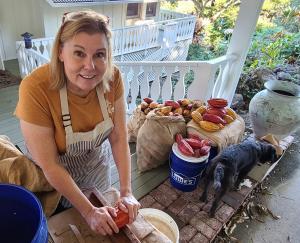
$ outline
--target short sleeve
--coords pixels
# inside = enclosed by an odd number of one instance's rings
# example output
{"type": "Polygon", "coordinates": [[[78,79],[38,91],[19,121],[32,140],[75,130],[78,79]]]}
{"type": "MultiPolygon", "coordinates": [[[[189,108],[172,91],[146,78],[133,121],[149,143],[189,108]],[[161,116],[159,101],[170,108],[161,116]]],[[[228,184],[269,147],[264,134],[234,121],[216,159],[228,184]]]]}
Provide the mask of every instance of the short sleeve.
{"type": "Polygon", "coordinates": [[[32,74],[23,79],[19,88],[19,99],[16,107],[15,114],[18,118],[30,123],[41,126],[49,127],[53,127],[53,119],[52,119],[49,106],[45,92],[46,92],[42,87],[42,85],[39,85],[36,81],[32,74]]]}
{"type": "Polygon", "coordinates": [[[117,67],[115,67],[114,74],[114,90],[115,88],[114,95],[114,101],[118,100],[124,93],[124,85],[123,80],[121,74],[121,73],[117,67]]]}

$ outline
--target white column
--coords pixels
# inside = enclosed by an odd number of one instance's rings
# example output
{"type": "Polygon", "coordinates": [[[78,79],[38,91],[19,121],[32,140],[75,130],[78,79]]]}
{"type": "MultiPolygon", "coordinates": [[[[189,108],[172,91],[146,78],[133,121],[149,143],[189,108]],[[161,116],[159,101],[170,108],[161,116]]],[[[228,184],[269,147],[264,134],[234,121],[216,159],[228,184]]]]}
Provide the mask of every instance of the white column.
{"type": "Polygon", "coordinates": [[[231,104],[242,70],[249,48],[251,43],[251,39],[256,27],[256,25],[264,0],[242,0],[241,3],[239,13],[235,25],[229,46],[227,52],[226,56],[231,56],[233,55],[237,57],[237,59],[228,72],[224,72],[225,77],[222,77],[223,83],[220,89],[217,94],[214,94],[215,97],[220,97],[224,98],[228,100],[229,104],[231,104]]]}
{"type": "Polygon", "coordinates": [[[4,64],[3,61],[3,57],[4,59],[2,52],[1,47],[0,50],[0,70],[5,70],[4,64]]]}

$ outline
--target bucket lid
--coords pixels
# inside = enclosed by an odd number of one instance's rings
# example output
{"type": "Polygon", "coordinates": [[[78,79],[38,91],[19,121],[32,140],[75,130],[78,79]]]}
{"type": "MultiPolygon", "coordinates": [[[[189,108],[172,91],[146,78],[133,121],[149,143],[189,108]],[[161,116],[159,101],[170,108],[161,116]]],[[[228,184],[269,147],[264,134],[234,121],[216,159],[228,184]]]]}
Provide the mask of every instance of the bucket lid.
{"type": "Polygon", "coordinates": [[[178,144],[175,142],[172,146],[172,150],[175,155],[179,158],[187,162],[194,163],[199,163],[206,162],[207,158],[208,160],[209,155],[210,154],[208,154],[204,156],[199,157],[199,158],[187,156],[182,154],[179,150],[178,148],[178,144]]]}

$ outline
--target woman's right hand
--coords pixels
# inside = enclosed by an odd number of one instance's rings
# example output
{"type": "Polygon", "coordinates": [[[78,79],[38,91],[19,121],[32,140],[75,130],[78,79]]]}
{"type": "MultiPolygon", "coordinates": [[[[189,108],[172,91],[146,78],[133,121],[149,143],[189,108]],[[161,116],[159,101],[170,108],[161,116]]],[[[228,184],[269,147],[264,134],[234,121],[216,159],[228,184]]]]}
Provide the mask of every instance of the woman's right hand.
{"type": "Polygon", "coordinates": [[[106,207],[99,207],[101,208],[96,207],[92,207],[92,208],[84,217],[90,228],[95,232],[105,236],[106,235],[113,235],[111,234],[116,233],[120,232],[112,217],[116,217],[117,216],[116,211],[116,209],[112,207],[104,206],[106,207]]]}

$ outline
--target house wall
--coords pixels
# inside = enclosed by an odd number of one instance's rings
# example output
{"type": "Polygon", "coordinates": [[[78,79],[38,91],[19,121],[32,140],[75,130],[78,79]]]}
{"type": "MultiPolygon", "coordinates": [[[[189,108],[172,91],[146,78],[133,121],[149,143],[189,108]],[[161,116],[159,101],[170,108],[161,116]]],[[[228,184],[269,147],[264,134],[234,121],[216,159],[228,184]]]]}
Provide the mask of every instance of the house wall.
{"type": "Polygon", "coordinates": [[[8,60],[16,58],[16,41],[22,40],[21,34],[25,32],[29,32],[33,34],[35,39],[44,36],[42,16],[41,12],[39,11],[40,7],[40,2],[36,0],[28,0],[24,1],[16,0],[0,0],[0,46],[2,55],[4,60],[8,60]]]}
{"type": "Polygon", "coordinates": [[[61,23],[63,14],[67,12],[90,9],[96,11],[110,17],[110,26],[114,29],[123,27],[124,19],[123,9],[126,9],[126,4],[101,5],[97,6],[79,7],[66,7],[54,8],[49,5],[46,1],[42,1],[42,10],[44,14],[44,21],[45,37],[54,37],[61,23]]]}
{"type": "Polygon", "coordinates": [[[0,52],[1,50],[3,60],[16,59],[16,41],[22,40],[21,33],[28,32],[34,34],[33,38],[54,37],[61,23],[62,17],[64,13],[84,9],[91,9],[104,14],[110,17],[110,25],[112,29],[116,29],[145,22],[157,21],[159,17],[160,0],[145,0],[139,4],[141,4],[141,9],[139,18],[129,19],[126,18],[127,7],[127,3],[119,3],[105,4],[96,6],[80,7],[53,7],[45,0],[0,0],[0,52]],[[147,2],[157,2],[156,16],[151,18],[146,18],[145,15],[147,2]]]}

